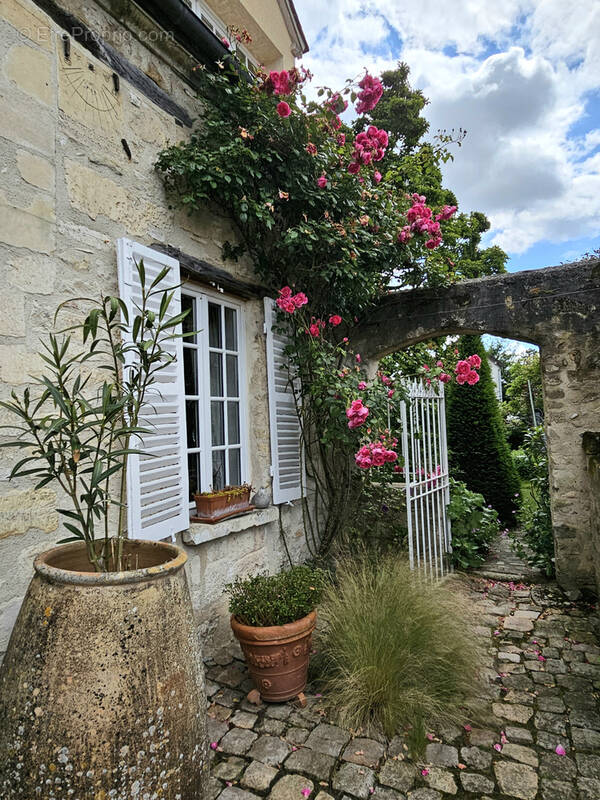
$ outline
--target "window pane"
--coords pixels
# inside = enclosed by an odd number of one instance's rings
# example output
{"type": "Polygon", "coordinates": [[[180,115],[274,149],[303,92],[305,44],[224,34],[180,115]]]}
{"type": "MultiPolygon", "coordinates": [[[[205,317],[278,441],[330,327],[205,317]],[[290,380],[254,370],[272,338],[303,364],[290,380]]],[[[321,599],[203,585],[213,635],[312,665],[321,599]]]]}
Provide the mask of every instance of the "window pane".
{"type": "Polygon", "coordinates": [[[200,453],[188,453],[188,466],[189,488],[189,498],[191,502],[193,499],[193,494],[198,491],[198,492],[203,490],[200,479],[200,453]]]}
{"type": "Polygon", "coordinates": [[[224,445],[224,404],[220,401],[213,401],[211,404],[211,437],[213,446],[224,445]]]}
{"type": "Polygon", "coordinates": [[[190,348],[184,346],[183,350],[184,370],[185,394],[188,395],[198,395],[197,350],[190,348]]]}
{"type": "Polygon", "coordinates": [[[241,485],[241,466],[240,449],[229,450],[229,485],[241,485]]]}
{"type": "Polygon", "coordinates": [[[219,397],[223,395],[222,355],[222,354],[215,352],[210,352],[210,390],[211,396],[219,397]]]}
{"type": "Polygon", "coordinates": [[[238,350],[237,339],[237,314],[236,309],[226,308],[224,309],[225,315],[225,335],[226,349],[231,350],[238,350]]]}
{"type": "Polygon", "coordinates": [[[198,401],[192,400],[186,400],[186,415],[187,437],[187,446],[189,449],[196,448],[200,446],[199,436],[198,401]]]}
{"type": "Polygon", "coordinates": [[[227,406],[228,422],[228,444],[240,444],[239,410],[239,404],[236,402],[228,402],[227,406]]]}
{"type": "MultiPolygon", "coordinates": [[[[182,294],[181,303],[182,312],[187,310],[188,312],[182,323],[182,329],[184,333],[191,332],[197,330],[195,322],[195,301],[193,297],[182,294]]],[[[196,335],[184,337],[183,341],[189,343],[196,342],[196,335]]]]}
{"type": "Polygon", "coordinates": [[[238,356],[226,355],[226,369],[227,395],[230,397],[237,397],[239,394],[238,367],[238,356]]]}
{"type": "Polygon", "coordinates": [[[212,303],[208,303],[209,329],[209,347],[222,348],[221,321],[221,307],[212,303]]]}
{"type": "Polygon", "coordinates": [[[225,485],[225,450],[215,450],[212,454],[212,491],[218,491],[223,489],[225,485]]]}

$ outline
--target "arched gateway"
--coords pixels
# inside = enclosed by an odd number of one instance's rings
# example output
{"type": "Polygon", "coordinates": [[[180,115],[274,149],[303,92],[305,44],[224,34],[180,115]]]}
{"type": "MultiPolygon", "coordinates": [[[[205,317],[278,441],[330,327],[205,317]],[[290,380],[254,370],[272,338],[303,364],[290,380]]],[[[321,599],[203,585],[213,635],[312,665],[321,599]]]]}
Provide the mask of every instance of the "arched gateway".
{"type": "Polygon", "coordinates": [[[600,432],[600,260],[587,260],[566,265],[465,281],[443,289],[420,289],[390,293],[360,326],[353,340],[354,349],[370,360],[377,360],[385,355],[421,341],[445,334],[486,333],[534,343],[540,347],[545,410],[545,421],[549,454],[550,487],[558,582],[567,590],[600,588],[600,524],[593,511],[595,505],[582,440],[584,431],[600,432]]]}

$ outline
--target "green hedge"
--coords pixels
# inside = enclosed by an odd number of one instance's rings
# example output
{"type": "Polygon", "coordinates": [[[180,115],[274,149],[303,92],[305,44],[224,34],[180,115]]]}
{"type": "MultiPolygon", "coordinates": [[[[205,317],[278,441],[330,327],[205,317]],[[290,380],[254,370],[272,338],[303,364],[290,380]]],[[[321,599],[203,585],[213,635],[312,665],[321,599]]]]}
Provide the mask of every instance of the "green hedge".
{"type": "Polygon", "coordinates": [[[507,442],[486,352],[479,336],[467,335],[460,338],[458,346],[461,359],[476,353],[481,357],[480,381],[473,386],[450,383],[447,394],[447,427],[452,476],[466,483],[469,490],[482,494],[490,505],[497,510],[501,521],[509,527],[514,527],[520,483],[507,442]]]}

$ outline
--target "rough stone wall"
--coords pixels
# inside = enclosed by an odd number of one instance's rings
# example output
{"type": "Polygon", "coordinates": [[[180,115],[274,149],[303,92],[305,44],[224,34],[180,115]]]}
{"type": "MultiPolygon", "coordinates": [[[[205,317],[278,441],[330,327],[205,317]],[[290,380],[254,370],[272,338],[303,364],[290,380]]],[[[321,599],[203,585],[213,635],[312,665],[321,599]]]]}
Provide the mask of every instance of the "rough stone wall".
{"type": "MultiPolygon", "coordinates": [[[[71,39],[70,61],[63,56],[62,30],[30,0],[3,0],[0,9],[0,175],[0,257],[3,273],[0,301],[0,397],[5,400],[13,388],[21,391],[32,373],[40,373],[39,340],[51,329],[54,310],[65,297],[117,292],[116,239],[125,235],[147,245],[159,240],[191,255],[219,265],[221,242],[233,235],[228,221],[208,210],[191,217],[171,209],[153,165],[159,149],[184,137],[187,131],[123,79],[115,93],[110,69],[71,39]],[[120,140],[125,139],[132,155],[130,160],[120,140]]],[[[0,654],[4,649],[31,575],[34,555],[64,537],[55,509],[59,500],[52,486],[36,492],[24,478],[8,484],[9,471],[19,456],[13,451],[1,451],[0,471],[0,654]]],[[[228,630],[222,586],[237,575],[262,570],[277,571],[286,561],[276,520],[197,546],[187,546],[192,595],[203,633],[222,637],[228,630]]],[[[120,43],[122,53],[195,117],[199,114],[193,91],[180,77],[189,65],[177,60],[186,58],[170,43],[163,59],[157,38],[136,39],[97,3],[64,0],[63,6],[90,27],[120,43]]],[[[250,478],[255,487],[269,484],[269,433],[262,301],[246,302],[248,399],[253,414],[249,428],[250,478]]],[[[293,556],[298,561],[305,556],[299,509],[285,509],[284,522],[293,556]]],[[[251,262],[236,264],[236,278],[254,280],[251,262]]],[[[9,422],[6,412],[0,412],[0,424],[9,422]]]]}
{"type": "Polygon", "coordinates": [[[367,358],[376,360],[393,351],[441,335],[457,333],[488,333],[535,343],[540,346],[549,462],[551,501],[558,581],[568,590],[600,589],[594,566],[593,527],[597,524],[592,502],[593,492],[585,456],[581,444],[584,430],[600,430],[600,261],[588,260],[568,265],[508,274],[463,282],[447,288],[397,292],[385,299],[353,338],[353,345],[367,358]]]}
{"type": "Polygon", "coordinates": [[[587,457],[587,463],[592,494],[591,500],[592,514],[592,524],[591,528],[592,540],[592,553],[597,585],[600,586],[600,431],[585,431],[582,438],[583,449],[587,457]]]}

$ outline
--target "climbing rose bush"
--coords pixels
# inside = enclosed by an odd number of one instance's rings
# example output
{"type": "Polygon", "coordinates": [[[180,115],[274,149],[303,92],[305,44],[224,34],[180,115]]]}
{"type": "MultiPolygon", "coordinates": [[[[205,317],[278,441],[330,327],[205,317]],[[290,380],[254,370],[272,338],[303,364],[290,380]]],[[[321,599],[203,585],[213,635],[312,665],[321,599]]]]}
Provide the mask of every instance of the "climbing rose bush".
{"type": "Polygon", "coordinates": [[[380,79],[367,73],[338,90],[319,87],[316,100],[309,100],[303,91],[311,76],[304,68],[266,72],[248,80],[239,78],[233,61],[224,63],[213,73],[199,67],[196,72],[202,108],[197,127],[188,140],[163,150],[156,164],[175,202],[192,212],[213,203],[233,221],[237,236],[223,245],[224,260],[236,260],[248,253],[262,281],[274,289],[295,283],[309,288],[314,316],[327,320],[331,313],[353,317],[386,291],[391,279],[400,285],[410,280],[403,265],[411,262],[410,283],[414,285],[421,273],[425,276],[425,254],[443,242],[443,228],[454,212],[454,207],[431,208],[423,195],[410,195],[398,190],[385,170],[389,133],[366,120],[356,134],[342,122],[341,115],[352,102],[359,117],[375,109],[384,91],[380,79]]]}

